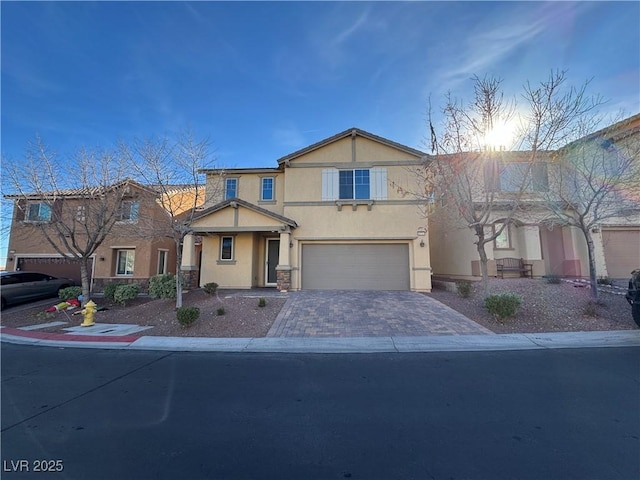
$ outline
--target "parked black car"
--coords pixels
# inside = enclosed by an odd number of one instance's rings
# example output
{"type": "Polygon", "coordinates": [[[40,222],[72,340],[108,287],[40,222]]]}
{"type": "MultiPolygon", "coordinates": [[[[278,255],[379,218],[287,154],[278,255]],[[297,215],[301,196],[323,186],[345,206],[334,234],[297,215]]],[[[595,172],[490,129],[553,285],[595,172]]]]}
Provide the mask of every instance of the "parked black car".
{"type": "Polygon", "coordinates": [[[54,277],[50,275],[35,272],[17,271],[10,272],[0,272],[0,287],[1,307],[3,308],[8,305],[20,303],[42,298],[50,298],[58,295],[59,290],[76,284],[72,279],[54,277]]]}
{"type": "Polygon", "coordinates": [[[632,276],[629,282],[628,293],[624,296],[630,304],[632,308],[632,315],[635,322],[640,328],[640,268],[631,272],[632,276]]]}

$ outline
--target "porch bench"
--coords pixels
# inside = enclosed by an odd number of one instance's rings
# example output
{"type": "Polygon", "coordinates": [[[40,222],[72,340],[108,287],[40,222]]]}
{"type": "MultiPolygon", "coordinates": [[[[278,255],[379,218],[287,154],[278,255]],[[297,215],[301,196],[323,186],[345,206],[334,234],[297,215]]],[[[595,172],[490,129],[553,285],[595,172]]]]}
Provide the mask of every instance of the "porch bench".
{"type": "Polygon", "coordinates": [[[496,259],[497,272],[500,278],[504,278],[504,272],[510,272],[519,273],[521,277],[527,277],[532,278],[532,264],[523,263],[525,261],[521,258],[503,258],[501,259],[496,259]]]}

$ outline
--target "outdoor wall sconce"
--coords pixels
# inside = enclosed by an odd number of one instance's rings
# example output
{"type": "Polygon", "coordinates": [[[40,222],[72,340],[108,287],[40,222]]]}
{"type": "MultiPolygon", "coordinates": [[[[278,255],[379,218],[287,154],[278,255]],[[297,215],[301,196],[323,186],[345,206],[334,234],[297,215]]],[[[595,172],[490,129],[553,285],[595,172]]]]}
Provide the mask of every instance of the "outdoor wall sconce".
{"type": "Polygon", "coordinates": [[[424,240],[421,239],[420,244],[419,243],[420,247],[424,247],[425,245],[424,240]]]}
{"type": "Polygon", "coordinates": [[[293,248],[293,242],[290,242],[289,245],[290,248],[293,248]]]}

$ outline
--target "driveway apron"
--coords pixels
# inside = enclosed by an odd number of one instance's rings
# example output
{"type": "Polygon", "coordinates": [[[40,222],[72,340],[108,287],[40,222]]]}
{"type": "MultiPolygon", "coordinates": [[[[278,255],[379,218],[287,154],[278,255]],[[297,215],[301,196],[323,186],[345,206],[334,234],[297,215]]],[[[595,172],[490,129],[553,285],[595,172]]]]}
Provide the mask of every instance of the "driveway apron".
{"type": "Polygon", "coordinates": [[[324,290],[291,292],[287,301],[267,335],[269,337],[360,337],[393,336],[466,335],[492,334],[493,332],[474,322],[465,316],[428,296],[414,292],[384,291],[358,291],[324,290]]]}

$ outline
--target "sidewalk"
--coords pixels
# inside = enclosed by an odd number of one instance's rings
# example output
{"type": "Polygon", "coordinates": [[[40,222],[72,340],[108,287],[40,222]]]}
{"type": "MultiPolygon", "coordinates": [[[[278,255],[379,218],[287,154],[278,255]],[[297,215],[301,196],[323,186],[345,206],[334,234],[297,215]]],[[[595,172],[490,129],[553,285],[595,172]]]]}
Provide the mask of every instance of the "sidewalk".
{"type": "Polygon", "coordinates": [[[213,352],[311,353],[392,353],[462,351],[495,351],[569,348],[640,347],[640,330],[602,332],[573,332],[530,334],[460,335],[411,337],[403,336],[321,338],[301,337],[228,338],[172,337],[103,334],[95,335],[45,333],[2,326],[0,330],[0,341],[15,344],[70,348],[83,348],[213,352]]]}

